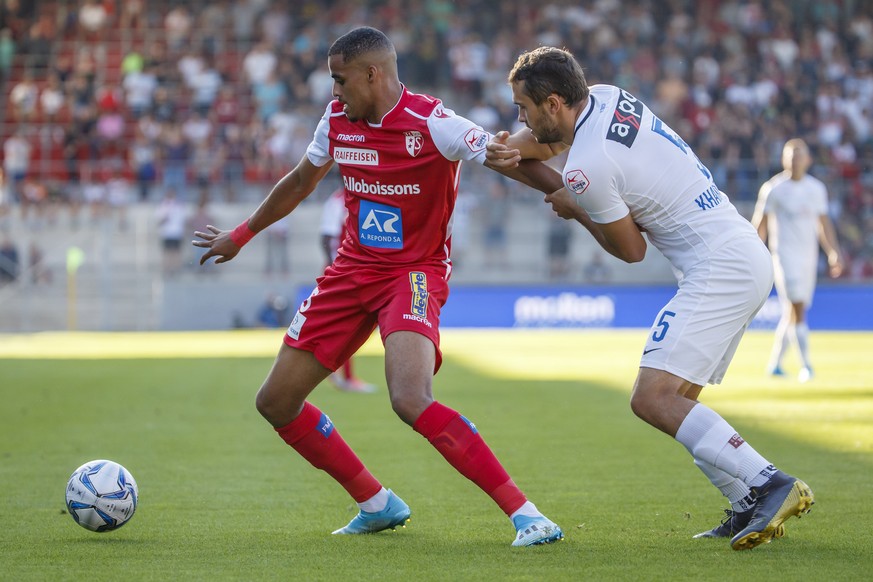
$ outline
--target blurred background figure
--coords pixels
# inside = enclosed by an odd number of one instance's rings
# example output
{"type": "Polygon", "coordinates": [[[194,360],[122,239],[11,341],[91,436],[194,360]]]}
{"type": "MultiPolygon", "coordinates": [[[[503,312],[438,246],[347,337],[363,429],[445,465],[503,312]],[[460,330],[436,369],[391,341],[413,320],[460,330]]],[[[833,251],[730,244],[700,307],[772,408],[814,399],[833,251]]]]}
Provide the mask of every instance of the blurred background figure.
{"type": "MultiPolygon", "coordinates": [[[[330,265],[336,257],[338,249],[342,241],[346,219],[348,214],[344,201],[345,190],[339,187],[325,200],[322,210],[320,226],[321,246],[324,253],[326,267],[330,265]]],[[[354,392],[370,393],[375,392],[376,388],[373,384],[368,383],[355,376],[353,369],[353,356],[343,364],[337,371],[330,375],[329,379],[340,390],[354,392]]]]}
{"type": "Polygon", "coordinates": [[[828,196],[826,187],[821,181],[807,173],[812,161],[807,143],[800,139],[791,139],[783,147],[783,171],[766,182],[761,188],[757,205],[752,221],[762,239],[769,244],[774,263],[775,287],[784,312],[777,327],[774,346],[768,367],[768,373],[775,376],[784,376],[782,361],[790,342],[797,347],[802,363],[798,381],[805,382],[812,378],[813,372],[809,354],[809,330],[806,321],[806,312],[811,305],[816,284],[819,246],[825,251],[829,274],[833,277],[839,277],[843,270],[841,255],[833,225],[828,214],[828,196]]]}

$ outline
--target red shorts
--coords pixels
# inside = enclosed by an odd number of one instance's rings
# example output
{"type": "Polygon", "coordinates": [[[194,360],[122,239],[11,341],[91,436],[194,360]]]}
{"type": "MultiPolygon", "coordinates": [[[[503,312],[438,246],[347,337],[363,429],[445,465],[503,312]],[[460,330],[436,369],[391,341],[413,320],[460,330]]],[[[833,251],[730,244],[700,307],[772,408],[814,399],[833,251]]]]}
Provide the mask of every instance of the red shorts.
{"type": "Polygon", "coordinates": [[[326,269],[325,274],[316,281],[317,285],[310,296],[301,304],[284,338],[284,343],[291,347],[312,352],[320,363],[331,370],[335,370],[348,360],[367,340],[375,328],[379,327],[383,344],[387,336],[398,331],[412,331],[431,339],[436,351],[435,374],[441,365],[442,357],[439,347],[439,316],[449,292],[444,268],[425,267],[415,270],[408,268],[377,268],[332,265],[326,269]]]}

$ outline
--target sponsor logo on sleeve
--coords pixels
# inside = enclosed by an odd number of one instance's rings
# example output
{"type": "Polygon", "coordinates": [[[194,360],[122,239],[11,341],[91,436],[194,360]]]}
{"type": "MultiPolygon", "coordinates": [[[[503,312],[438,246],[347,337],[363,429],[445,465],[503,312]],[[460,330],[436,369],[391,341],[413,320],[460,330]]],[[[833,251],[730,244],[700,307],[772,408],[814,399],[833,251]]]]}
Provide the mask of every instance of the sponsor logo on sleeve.
{"type": "Polygon", "coordinates": [[[584,193],[588,187],[590,183],[586,175],[580,170],[571,170],[565,173],[565,179],[569,189],[577,195],[580,195],[584,193]]]}
{"type": "Polygon", "coordinates": [[[289,326],[287,332],[288,336],[295,340],[298,340],[300,335],[301,330],[307,319],[300,311],[298,311],[289,326]]]}
{"type": "Polygon", "coordinates": [[[446,110],[441,107],[438,107],[434,112],[434,116],[438,118],[448,118],[452,116],[446,110]]]}
{"type": "Polygon", "coordinates": [[[358,221],[359,240],[360,244],[370,247],[392,249],[403,249],[402,213],[400,208],[385,205],[362,199],[360,203],[358,221]]]}
{"type": "Polygon", "coordinates": [[[626,91],[622,89],[607,134],[606,139],[620,143],[629,148],[632,146],[639,132],[643,111],[643,103],[626,91]]]}
{"type": "Polygon", "coordinates": [[[379,166],[379,158],[378,151],[370,149],[341,147],[334,147],[333,158],[338,164],[345,165],[370,166],[379,166]]]}
{"type": "Polygon", "coordinates": [[[480,151],[484,149],[489,139],[489,134],[483,130],[476,128],[472,128],[465,135],[465,142],[471,151],[476,152],[480,151]]]}

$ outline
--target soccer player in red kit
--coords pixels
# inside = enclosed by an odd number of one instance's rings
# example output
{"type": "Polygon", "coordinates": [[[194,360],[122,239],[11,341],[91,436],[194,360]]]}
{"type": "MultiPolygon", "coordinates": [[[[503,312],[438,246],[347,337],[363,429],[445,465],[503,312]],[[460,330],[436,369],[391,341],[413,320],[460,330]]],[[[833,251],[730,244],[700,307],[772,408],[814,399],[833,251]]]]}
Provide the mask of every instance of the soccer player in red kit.
{"type": "MultiPolygon", "coordinates": [[[[395,50],[389,39],[377,29],[362,26],[337,39],[327,52],[335,99],[328,105],[306,154],[294,170],[280,180],[250,218],[231,231],[208,227],[209,232],[197,232],[194,245],[208,249],[200,264],[216,256],[215,263],[229,262],[257,232],[288,214],[309,195],[335,162],[340,166],[349,216],[346,234],[334,262],[328,266],[311,295],[299,307],[273,365],[256,398],[257,410],[272,424],[280,437],[314,466],[325,471],[343,486],[361,509],[354,519],[333,534],[372,533],[407,523],[411,510],[401,498],[383,487],[347,445],[328,416],[305,400],[318,384],[354,354],[378,325],[385,350],[386,379],[393,411],[434,446],[453,467],[487,493],[510,518],[517,531],[513,546],[537,545],[562,539],[562,529],[539,512],[512,480],[470,420],[432,398],[432,377],[440,367],[439,315],[448,294],[452,221],[462,159],[483,163],[490,133],[445,108],[438,99],[410,92],[398,79],[395,50]]],[[[502,172],[542,191],[552,192],[562,187],[560,174],[537,162],[502,172]]]]}

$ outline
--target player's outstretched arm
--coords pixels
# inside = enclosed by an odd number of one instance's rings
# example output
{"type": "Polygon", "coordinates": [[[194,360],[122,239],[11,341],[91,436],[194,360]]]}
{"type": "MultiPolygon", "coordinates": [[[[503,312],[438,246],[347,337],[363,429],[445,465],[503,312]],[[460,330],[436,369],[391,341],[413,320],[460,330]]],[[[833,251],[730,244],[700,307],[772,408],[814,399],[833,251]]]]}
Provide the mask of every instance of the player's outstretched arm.
{"type": "Polygon", "coordinates": [[[536,141],[531,132],[527,129],[523,129],[511,135],[506,131],[499,131],[486,146],[486,157],[485,166],[497,170],[507,169],[515,167],[523,160],[534,160],[545,161],[564,151],[567,146],[563,144],[542,144],[536,141]]]}
{"type": "Polygon", "coordinates": [[[226,262],[234,258],[239,252],[242,246],[256,234],[270,225],[291,213],[314,189],[333,164],[329,163],[317,167],[304,157],[297,166],[276,183],[269,194],[247,221],[232,230],[223,230],[210,225],[206,228],[210,231],[193,233],[201,240],[191,241],[194,246],[209,249],[200,259],[201,265],[211,258],[216,257],[215,264],[226,262]]]}
{"type": "Polygon", "coordinates": [[[566,188],[562,188],[545,196],[544,201],[552,206],[557,215],[562,218],[575,220],[588,230],[601,247],[615,257],[629,263],[639,262],[644,258],[647,246],[645,239],[641,236],[641,230],[633,221],[629,214],[617,221],[606,224],[599,224],[594,222],[587,213],[576,201],[573,196],[566,188]]]}

